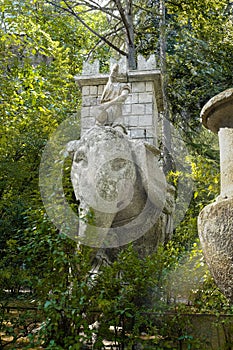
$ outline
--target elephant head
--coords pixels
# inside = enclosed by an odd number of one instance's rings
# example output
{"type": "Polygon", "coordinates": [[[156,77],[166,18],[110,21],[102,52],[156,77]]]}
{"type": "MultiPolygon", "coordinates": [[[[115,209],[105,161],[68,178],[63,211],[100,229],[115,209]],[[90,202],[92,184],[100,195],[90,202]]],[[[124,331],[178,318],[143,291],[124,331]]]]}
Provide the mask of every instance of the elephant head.
{"type": "Polygon", "coordinates": [[[73,160],[71,172],[71,179],[76,199],[80,201],[81,213],[85,216],[90,209],[94,215],[94,223],[90,225],[84,219],[80,220],[79,235],[88,245],[102,247],[114,247],[125,244],[140,237],[147,230],[147,226],[155,223],[164,207],[166,196],[166,180],[159,167],[157,157],[158,151],[154,146],[130,139],[127,135],[111,127],[101,127],[95,126],[86,132],[79,141],[71,141],[66,148],[73,154],[73,160]]]}

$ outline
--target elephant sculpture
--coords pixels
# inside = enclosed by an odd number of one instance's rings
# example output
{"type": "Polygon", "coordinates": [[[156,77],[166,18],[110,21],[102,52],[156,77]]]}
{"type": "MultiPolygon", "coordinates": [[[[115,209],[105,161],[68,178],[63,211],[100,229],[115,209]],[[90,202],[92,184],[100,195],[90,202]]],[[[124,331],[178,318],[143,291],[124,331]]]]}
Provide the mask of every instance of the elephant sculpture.
{"type": "Polygon", "coordinates": [[[133,241],[141,256],[156,250],[158,243],[169,239],[172,231],[172,224],[171,219],[174,206],[171,190],[167,184],[163,173],[160,169],[158,159],[159,150],[154,146],[142,141],[133,140],[119,130],[110,126],[100,126],[96,125],[87,131],[80,140],[71,141],[67,146],[67,150],[72,156],[71,179],[76,199],[79,203],[79,237],[81,243],[100,249],[117,248],[133,241]]]}

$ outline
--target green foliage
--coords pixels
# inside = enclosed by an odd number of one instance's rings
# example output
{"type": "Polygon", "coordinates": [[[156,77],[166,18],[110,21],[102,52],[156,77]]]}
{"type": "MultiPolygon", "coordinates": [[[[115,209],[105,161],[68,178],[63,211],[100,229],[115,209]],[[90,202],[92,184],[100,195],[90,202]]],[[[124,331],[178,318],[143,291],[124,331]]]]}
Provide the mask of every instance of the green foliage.
{"type": "Polygon", "coordinates": [[[1,93],[2,97],[1,110],[1,117],[2,135],[0,151],[1,161],[1,184],[0,193],[1,197],[0,210],[3,223],[1,227],[1,237],[8,239],[17,233],[23,221],[23,214],[25,209],[35,204],[39,197],[37,182],[38,182],[38,169],[41,152],[50,134],[67,115],[74,112],[78,102],[79,94],[73,80],[70,68],[71,57],[69,55],[69,48],[62,47],[58,41],[53,40],[50,34],[45,32],[39,23],[26,11],[27,3],[22,4],[21,11],[18,17],[7,1],[5,5],[2,18],[1,41],[2,54],[0,62],[0,67],[2,79],[1,93]]]}
{"type": "MultiPolygon", "coordinates": [[[[24,229],[30,230],[30,225],[33,220],[33,212],[37,213],[42,207],[38,185],[39,166],[43,149],[50,135],[63,120],[77,112],[80,101],[80,92],[72,77],[81,71],[81,64],[88,50],[94,43],[93,36],[86,32],[69,16],[61,17],[42,1],[15,1],[13,7],[11,1],[3,0],[1,4],[2,16],[1,14],[0,45],[2,54],[0,59],[1,91],[0,119],[1,124],[0,167],[0,222],[0,256],[5,259],[2,263],[2,268],[8,264],[6,273],[9,277],[9,269],[14,269],[16,264],[11,258],[12,252],[7,245],[8,240],[14,239],[19,247],[24,244],[24,239],[20,236],[24,229]],[[25,220],[25,216],[29,217],[29,212],[32,216],[31,220],[25,220]]],[[[17,260],[17,246],[16,248],[16,259],[19,271],[22,262],[17,260]]]]}
{"type": "Polygon", "coordinates": [[[194,140],[193,136],[196,136],[195,130],[199,130],[200,126],[199,117],[200,109],[208,99],[219,92],[224,90],[232,85],[232,78],[230,61],[232,56],[232,36],[231,5],[225,0],[211,1],[193,1],[185,2],[181,1],[167,2],[167,56],[168,78],[168,92],[170,100],[172,119],[187,131],[193,131],[188,135],[187,142],[194,140]]]}
{"type": "MultiPolygon", "coordinates": [[[[34,293],[40,305],[45,305],[48,292],[56,286],[58,272],[61,279],[59,283],[64,286],[63,292],[67,283],[68,262],[66,257],[69,252],[74,252],[73,243],[65,243],[65,238],[60,237],[48,219],[43,209],[38,186],[39,166],[43,149],[51,134],[63,120],[77,112],[80,102],[80,92],[72,77],[81,71],[81,64],[89,49],[95,45],[95,40],[88,32],[84,32],[80,26],[67,16],[61,17],[42,1],[14,1],[14,7],[11,1],[3,0],[1,6],[0,46],[2,55],[0,59],[1,91],[0,119],[1,124],[0,165],[0,259],[0,288],[2,292],[1,299],[6,298],[21,296],[22,290],[34,293]]],[[[15,343],[21,332],[17,325],[19,321],[17,317],[11,317],[11,327],[17,334],[12,338],[15,343]]],[[[5,323],[8,319],[4,304],[1,308],[3,314],[1,331],[9,333],[9,326],[5,323]]],[[[65,180],[66,193],[72,204],[72,196],[70,192],[70,184],[65,180]]],[[[51,316],[52,305],[45,310],[45,320],[47,315],[51,316]]],[[[63,304],[68,301],[68,296],[62,299],[63,304]]],[[[66,320],[61,318],[60,324],[65,325],[66,320]]],[[[65,164],[65,173],[71,168],[65,164]]],[[[58,316],[54,314],[53,323],[58,316]]]]}
{"type": "Polygon", "coordinates": [[[194,292],[193,297],[193,305],[199,312],[205,313],[205,312],[214,314],[218,316],[222,313],[228,314],[232,314],[233,310],[232,306],[229,302],[224,296],[216,285],[213,279],[208,270],[207,270],[203,277],[203,284],[194,292]]]}
{"type": "Polygon", "coordinates": [[[96,332],[96,346],[101,344],[104,339],[122,342],[134,342],[135,337],[139,336],[141,331],[149,327],[149,322],[141,315],[143,304],[145,308],[145,300],[151,293],[151,289],[155,284],[158,273],[155,269],[154,261],[150,259],[140,260],[131,247],[120,253],[113,265],[103,267],[99,275],[94,277],[90,274],[91,268],[90,259],[92,252],[88,249],[76,251],[73,242],[69,242],[66,237],[61,238],[57,237],[53,244],[53,250],[49,252],[53,257],[51,262],[52,266],[47,263],[48,272],[37,278],[37,297],[46,320],[42,326],[37,340],[41,343],[45,343],[48,349],[53,349],[53,347],[62,348],[78,349],[80,345],[90,341],[96,332]],[[67,244],[72,246],[75,251],[64,254],[67,244]],[[89,326],[95,323],[98,327],[91,330],[89,326]],[[126,329],[130,330],[130,338],[125,333],[126,329]],[[113,326],[114,332],[110,331],[109,326],[113,326]]]}
{"type": "MultiPolygon", "coordinates": [[[[92,315],[90,312],[90,297],[92,294],[91,287],[92,281],[89,272],[91,267],[81,252],[69,251],[68,255],[64,255],[64,244],[61,250],[61,242],[57,242],[60,248],[53,252],[53,271],[49,270],[38,283],[39,290],[38,299],[42,305],[40,307],[43,312],[45,319],[45,323],[43,324],[39,334],[39,343],[45,343],[48,349],[55,348],[50,345],[56,346],[61,348],[78,349],[80,344],[90,341],[92,334],[89,326],[92,322],[92,315]],[[43,285],[47,282],[47,294],[43,285]]],[[[70,242],[66,243],[65,248],[69,247],[70,242]]]]}
{"type": "MultiPolygon", "coordinates": [[[[172,270],[176,281],[178,281],[177,269],[179,269],[178,261],[179,253],[171,244],[165,249],[161,246],[156,254],[141,260],[131,246],[120,252],[111,266],[103,266],[99,274],[92,277],[90,273],[91,267],[90,262],[94,252],[85,249],[77,251],[74,243],[63,237],[55,236],[47,258],[46,252],[49,236],[43,244],[46,248],[43,255],[47,261],[48,272],[41,274],[37,273],[37,297],[44,320],[39,333],[34,339],[33,346],[37,343],[46,345],[46,349],[61,348],[79,349],[81,345],[90,342],[94,335],[96,348],[100,348],[103,340],[107,340],[131,345],[141,341],[140,336],[143,331],[148,336],[153,335],[154,342],[158,344],[163,343],[159,337],[165,331],[160,326],[157,330],[148,313],[148,310],[164,312],[169,309],[168,296],[170,297],[171,289],[175,290],[171,282],[172,270]],[[48,259],[52,255],[54,259],[48,259]],[[91,330],[90,324],[94,325],[91,330]]],[[[188,277],[194,261],[198,270],[197,256],[198,252],[195,246],[190,261],[192,266],[186,266],[188,277]]],[[[30,256],[30,246],[24,246],[30,256]]],[[[38,261],[37,268],[41,271],[41,267],[38,261]]],[[[173,323],[167,328],[172,331],[173,323]]],[[[30,267],[35,269],[35,264],[30,267]]],[[[36,241],[35,247],[39,246],[36,241]]]]}

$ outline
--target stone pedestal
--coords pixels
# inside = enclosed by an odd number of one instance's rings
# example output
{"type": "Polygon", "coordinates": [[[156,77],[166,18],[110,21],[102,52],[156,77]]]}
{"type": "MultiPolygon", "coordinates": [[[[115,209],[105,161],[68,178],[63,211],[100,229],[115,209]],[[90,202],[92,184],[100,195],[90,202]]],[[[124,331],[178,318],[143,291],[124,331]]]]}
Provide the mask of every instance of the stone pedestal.
{"type": "Polygon", "coordinates": [[[229,89],[212,98],[203,108],[201,113],[202,121],[205,127],[218,134],[219,138],[220,154],[221,188],[221,193],[216,202],[209,205],[202,210],[198,219],[198,229],[201,242],[206,261],[215,280],[220,289],[229,300],[233,303],[233,89],[229,89]]]}

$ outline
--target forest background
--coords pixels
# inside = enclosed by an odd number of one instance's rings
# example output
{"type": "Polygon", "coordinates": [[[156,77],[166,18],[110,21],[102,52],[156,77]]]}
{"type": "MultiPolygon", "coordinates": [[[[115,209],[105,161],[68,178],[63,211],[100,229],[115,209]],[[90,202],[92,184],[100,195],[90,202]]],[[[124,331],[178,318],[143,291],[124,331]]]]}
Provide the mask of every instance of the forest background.
{"type": "MultiPolygon", "coordinates": [[[[28,336],[31,343],[46,344],[47,349],[78,349],[77,344],[81,344],[92,336],[88,327],[89,315],[95,310],[102,310],[98,320],[103,327],[121,322],[124,317],[134,321],[134,333],[139,332],[141,307],[138,298],[145,298],[149,285],[153,292],[153,302],[146,310],[161,311],[191,305],[193,312],[232,313],[232,308],[213,282],[200,249],[197,231],[197,216],[203,207],[214,200],[219,193],[219,157],[217,137],[203,128],[200,122],[200,112],[202,107],[211,97],[232,86],[233,36],[233,2],[225,0],[122,1],[112,0],[102,4],[95,1],[25,0],[17,1],[1,0],[0,37],[1,102],[0,185],[0,327],[2,332],[9,335],[9,344],[15,344],[18,338],[28,336]],[[195,184],[192,200],[183,220],[176,229],[170,242],[152,256],[140,261],[130,246],[120,254],[114,266],[105,268],[94,288],[90,288],[90,250],[86,248],[77,253],[75,243],[59,233],[47,217],[40,195],[38,183],[41,155],[50,136],[67,117],[71,117],[79,124],[80,91],[74,81],[74,75],[81,74],[83,61],[100,59],[102,72],[108,71],[109,56],[118,58],[119,53],[128,55],[131,49],[133,58],[137,52],[145,56],[155,54],[163,75],[166,111],[166,117],[179,131],[189,151],[190,176],[195,184]],[[6,314],[6,306],[34,302],[44,323],[37,336],[33,336],[26,315],[15,318],[6,314]],[[127,23],[122,22],[121,8],[132,26],[127,28],[127,23]],[[118,271],[124,272],[121,279],[116,278],[118,271]],[[79,335],[84,326],[86,337],[79,335]],[[26,298],[22,290],[30,291],[26,298]],[[74,288],[69,288],[71,280],[74,288]],[[6,316],[10,323],[6,324],[6,316]]],[[[64,170],[64,186],[71,205],[76,209],[69,177],[70,165],[68,161],[64,170]]],[[[168,164],[166,170],[169,181],[176,186],[187,175],[177,171],[168,164]]],[[[7,341],[1,339],[0,349],[7,347],[7,341]]],[[[98,330],[100,344],[106,328],[102,333],[98,330]]],[[[165,146],[161,139],[161,150],[165,146]]],[[[130,61],[133,67],[137,62],[130,61]]]]}

